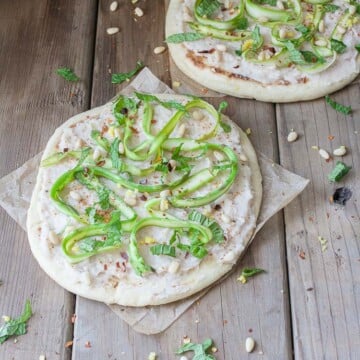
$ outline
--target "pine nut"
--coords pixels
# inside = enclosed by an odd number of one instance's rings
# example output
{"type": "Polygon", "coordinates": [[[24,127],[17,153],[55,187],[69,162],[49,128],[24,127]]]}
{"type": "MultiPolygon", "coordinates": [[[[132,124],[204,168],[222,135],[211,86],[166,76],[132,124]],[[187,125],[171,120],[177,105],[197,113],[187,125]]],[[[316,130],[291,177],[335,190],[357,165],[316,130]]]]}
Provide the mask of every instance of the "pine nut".
{"type": "Polygon", "coordinates": [[[125,153],[125,149],[123,144],[124,143],[120,142],[118,148],[118,150],[119,154],[123,154],[125,153]]]}
{"type": "Polygon", "coordinates": [[[347,151],[345,146],[340,146],[340,147],[334,150],[333,153],[334,156],[343,156],[345,155],[347,151]]]}
{"type": "Polygon", "coordinates": [[[318,29],[320,33],[323,33],[325,30],[325,25],[324,20],[321,20],[319,23],[318,29]]]}
{"type": "Polygon", "coordinates": [[[119,32],[120,31],[119,27],[110,27],[109,29],[108,27],[106,31],[108,35],[113,35],[119,32]]]}
{"type": "Polygon", "coordinates": [[[320,149],[319,152],[320,156],[326,160],[328,160],[330,157],[329,153],[325,150],[324,149],[320,149]]]}
{"type": "Polygon", "coordinates": [[[298,135],[297,132],[293,131],[292,131],[288,134],[287,141],[289,142],[293,142],[297,140],[298,139],[298,135]]]}
{"type": "Polygon", "coordinates": [[[110,10],[111,12],[115,12],[116,11],[118,7],[118,3],[117,1],[113,1],[110,5],[110,10]]]}
{"type": "Polygon", "coordinates": [[[323,39],[320,39],[315,41],[315,45],[322,47],[328,46],[327,45],[327,41],[323,39]]]}
{"type": "Polygon", "coordinates": [[[246,340],[245,344],[245,348],[248,353],[250,353],[254,350],[255,346],[255,342],[253,338],[249,337],[246,340]]]}
{"type": "Polygon", "coordinates": [[[283,28],[282,27],[279,31],[279,36],[281,39],[285,39],[287,36],[287,30],[283,28]]]}
{"type": "Polygon", "coordinates": [[[165,198],[171,195],[171,191],[167,189],[168,190],[164,190],[160,192],[160,196],[161,198],[165,198]]]}
{"type": "Polygon", "coordinates": [[[181,124],[178,129],[178,137],[182,137],[184,135],[186,128],[185,124],[181,124]]]}
{"type": "Polygon", "coordinates": [[[75,200],[78,201],[82,198],[81,197],[78,192],[74,191],[70,191],[69,194],[70,197],[75,200]]]}
{"type": "Polygon", "coordinates": [[[216,49],[222,52],[226,52],[227,48],[224,44],[217,44],[216,47],[216,49]]]}
{"type": "Polygon", "coordinates": [[[164,199],[161,199],[160,204],[160,211],[164,211],[163,212],[167,210],[168,210],[169,206],[169,204],[168,200],[164,199]]]}
{"type": "Polygon", "coordinates": [[[126,192],[124,198],[125,203],[126,203],[131,206],[135,206],[137,202],[136,195],[135,193],[129,190],[127,191],[126,192]]]}
{"type": "Polygon", "coordinates": [[[229,224],[231,220],[226,214],[222,214],[221,217],[221,219],[224,223],[229,224]]]}
{"type": "Polygon", "coordinates": [[[203,119],[204,117],[204,116],[203,112],[196,110],[194,112],[193,110],[192,117],[195,119],[193,120],[199,121],[203,119]]]}
{"type": "Polygon", "coordinates": [[[141,8],[137,7],[136,7],[134,11],[135,15],[139,17],[142,17],[144,14],[143,10],[141,8]]]}
{"type": "Polygon", "coordinates": [[[180,264],[178,261],[175,260],[171,262],[168,268],[168,272],[173,274],[175,273],[179,270],[180,264]]]}
{"type": "Polygon", "coordinates": [[[216,160],[220,161],[224,160],[224,157],[222,153],[218,151],[214,151],[214,156],[216,159],[216,160]]]}
{"type": "Polygon", "coordinates": [[[247,162],[248,160],[248,159],[245,154],[240,154],[239,157],[240,160],[244,162],[247,162]]]}
{"type": "Polygon", "coordinates": [[[60,239],[54,231],[49,231],[49,238],[50,242],[54,245],[58,245],[61,241],[60,239]]]}
{"type": "Polygon", "coordinates": [[[276,6],[278,9],[284,10],[284,6],[282,1],[278,0],[280,1],[277,1],[276,6]]]}
{"type": "Polygon", "coordinates": [[[163,46],[157,46],[159,47],[155,47],[153,52],[155,53],[153,54],[160,54],[162,53],[167,49],[163,46]]]}
{"type": "Polygon", "coordinates": [[[340,34],[342,35],[346,33],[346,29],[345,28],[341,26],[337,26],[337,27],[336,31],[340,34]]]}
{"type": "Polygon", "coordinates": [[[93,156],[92,156],[94,160],[96,160],[101,156],[101,152],[100,151],[98,148],[96,148],[93,153],[93,156]]]}

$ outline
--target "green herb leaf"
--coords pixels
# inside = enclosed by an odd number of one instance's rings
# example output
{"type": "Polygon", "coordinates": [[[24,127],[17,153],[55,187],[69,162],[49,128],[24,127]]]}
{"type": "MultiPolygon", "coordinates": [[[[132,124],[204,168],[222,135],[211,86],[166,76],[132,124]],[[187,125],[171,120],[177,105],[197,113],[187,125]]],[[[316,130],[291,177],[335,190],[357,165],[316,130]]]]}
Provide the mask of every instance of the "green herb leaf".
{"type": "Polygon", "coordinates": [[[115,138],[110,147],[110,158],[112,163],[112,167],[120,171],[122,171],[123,166],[123,162],[120,157],[119,150],[120,139],[119,138],[115,138]]]}
{"type": "Polygon", "coordinates": [[[302,33],[304,39],[309,41],[312,35],[311,29],[307,27],[302,24],[300,24],[295,27],[295,30],[300,31],[298,32],[302,33]]]}
{"type": "Polygon", "coordinates": [[[95,207],[89,207],[85,209],[85,212],[89,219],[89,223],[91,224],[95,224],[104,222],[104,217],[99,214],[98,213],[95,207]]]}
{"type": "Polygon", "coordinates": [[[222,101],[219,105],[217,112],[220,113],[222,113],[228,106],[228,102],[224,101],[222,101]]]}
{"type": "Polygon", "coordinates": [[[182,143],[173,150],[172,159],[176,161],[176,170],[180,171],[189,172],[191,171],[192,167],[189,163],[191,159],[180,154],[181,150],[183,144],[182,143]]]}
{"type": "Polygon", "coordinates": [[[326,103],[330,105],[331,107],[337,111],[346,115],[349,115],[352,111],[352,110],[351,106],[345,106],[336,102],[327,95],[326,94],[325,99],[326,103]]]}
{"type": "Polygon", "coordinates": [[[164,244],[158,244],[153,246],[152,247],[151,245],[150,250],[153,255],[165,255],[173,257],[176,257],[175,247],[170,245],[164,244]]]}
{"type": "Polygon", "coordinates": [[[208,353],[210,352],[213,345],[213,341],[210,339],[206,339],[202,344],[190,343],[189,343],[182,345],[178,350],[177,348],[176,354],[182,354],[193,350],[194,354],[193,360],[216,360],[215,356],[208,353]]]}
{"type": "Polygon", "coordinates": [[[247,29],[249,25],[248,20],[246,17],[240,17],[235,26],[235,28],[239,30],[243,30],[247,29]]]}
{"type": "Polygon", "coordinates": [[[215,0],[202,0],[198,5],[196,9],[197,13],[202,17],[209,17],[216,11],[220,8],[221,4],[219,1],[215,0]]]}
{"type": "Polygon", "coordinates": [[[265,5],[276,6],[277,2],[277,0],[257,0],[256,2],[262,5],[265,5]]]}
{"type": "Polygon", "coordinates": [[[358,45],[355,45],[355,49],[359,52],[360,52],[360,44],[356,44],[358,45]]]}
{"type": "Polygon", "coordinates": [[[286,46],[289,53],[289,57],[292,62],[296,64],[303,65],[307,64],[306,60],[304,58],[303,54],[298,50],[297,50],[295,46],[292,42],[288,41],[283,43],[286,45],[284,46],[286,46]]]}
{"type": "Polygon", "coordinates": [[[322,6],[324,7],[323,8],[325,12],[329,12],[333,13],[337,11],[340,7],[334,4],[326,4],[322,6]]]}
{"type": "Polygon", "coordinates": [[[248,278],[252,277],[263,272],[265,272],[265,270],[258,268],[244,268],[241,273],[240,277],[237,279],[243,283],[246,283],[248,278]]]}
{"type": "Polygon", "coordinates": [[[114,104],[113,112],[116,119],[117,124],[120,126],[124,125],[127,117],[136,114],[138,107],[138,103],[135,99],[127,97],[123,95],[120,95],[116,100],[114,104]]]}
{"type": "Polygon", "coordinates": [[[168,43],[178,43],[187,42],[196,41],[205,37],[205,35],[198,33],[192,32],[189,32],[185,33],[180,33],[171,35],[168,37],[167,37],[165,41],[168,43]]]}
{"type": "Polygon", "coordinates": [[[110,193],[109,190],[104,187],[101,187],[99,191],[97,192],[99,199],[99,204],[101,208],[105,210],[110,208],[110,202],[109,197],[110,193]]]}
{"type": "Polygon", "coordinates": [[[242,54],[242,50],[241,49],[239,50],[235,50],[235,54],[239,56],[243,55],[242,54]]]}
{"type": "Polygon", "coordinates": [[[26,329],[27,322],[30,318],[32,316],[32,312],[31,305],[29,300],[27,300],[25,304],[24,310],[22,314],[19,318],[15,319],[11,319],[3,324],[0,328],[0,344],[2,344],[12,336],[16,336],[23,335],[27,332],[26,329]]]}
{"type": "Polygon", "coordinates": [[[349,166],[344,163],[340,161],[337,161],[336,165],[329,175],[328,174],[328,179],[332,182],[338,182],[351,170],[351,166],[349,166]]]}
{"type": "Polygon", "coordinates": [[[331,49],[335,51],[340,54],[344,53],[347,47],[343,42],[335,39],[330,39],[331,49]]]}
{"type": "Polygon", "coordinates": [[[76,82],[81,79],[69,68],[65,67],[61,68],[59,68],[56,70],[56,74],[60,76],[66,80],[72,82],[76,82]]]}
{"type": "Polygon", "coordinates": [[[165,101],[160,100],[159,98],[155,96],[150,94],[142,93],[135,92],[135,94],[138,98],[140,100],[148,102],[156,102],[168,109],[174,109],[184,111],[186,111],[186,107],[182,104],[178,102],[173,100],[165,101]]]}
{"type": "Polygon", "coordinates": [[[256,25],[251,34],[251,37],[253,41],[252,48],[253,50],[257,50],[261,46],[263,41],[262,37],[260,33],[260,29],[258,25],[256,25]]]}
{"type": "Polygon", "coordinates": [[[135,75],[142,69],[143,69],[144,65],[141,61],[137,61],[135,69],[131,71],[124,73],[118,73],[112,74],[112,84],[120,84],[124,82],[124,81],[128,81],[130,79],[135,75]]]}
{"type": "Polygon", "coordinates": [[[220,121],[219,124],[224,131],[226,133],[232,132],[231,131],[231,126],[228,124],[222,121],[220,121]]]}
{"type": "Polygon", "coordinates": [[[212,240],[217,243],[222,243],[224,240],[224,234],[222,229],[218,223],[216,221],[209,218],[199,212],[195,210],[192,210],[190,214],[188,215],[188,219],[191,221],[197,222],[206,227],[211,231],[213,235],[213,239],[212,240]]]}
{"type": "Polygon", "coordinates": [[[310,51],[300,51],[304,59],[307,63],[324,63],[325,61],[323,58],[318,56],[314,53],[310,51]]]}

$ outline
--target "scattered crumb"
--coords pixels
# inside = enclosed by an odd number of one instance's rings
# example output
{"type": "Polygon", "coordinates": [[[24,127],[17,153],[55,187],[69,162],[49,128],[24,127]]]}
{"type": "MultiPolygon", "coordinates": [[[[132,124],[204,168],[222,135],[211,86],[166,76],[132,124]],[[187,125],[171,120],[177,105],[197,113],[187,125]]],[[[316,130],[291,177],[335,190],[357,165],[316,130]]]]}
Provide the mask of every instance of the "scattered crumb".
{"type": "Polygon", "coordinates": [[[65,344],[65,348],[68,348],[72,346],[73,345],[73,341],[71,340],[72,341],[67,341],[65,344]]]}
{"type": "Polygon", "coordinates": [[[305,260],[305,253],[302,249],[299,253],[299,257],[304,260],[305,260]]]}
{"type": "Polygon", "coordinates": [[[85,348],[91,348],[91,345],[90,341],[86,341],[85,346],[85,348]]]}
{"type": "Polygon", "coordinates": [[[332,141],[333,139],[334,141],[335,136],[331,135],[329,135],[328,138],[328,140],[332,141]]]}
{"type": "Polygon", "coordinates": [[[245,131],[245,132],[248,136],[251,135],[252,131],[251,128],[247,128],[245,131]]]}
{"type": "Polygon", "coordinates": [[[326,251],[328,246],[328,241],[324,238],[322,236],[318,236],[318,241],[320,242],[321,246],[321,248],[322,252],[326,251]]]}
{"type": "Polygon", "coordinates": [[[216,353],[218,350],[214,345],[211,349],[212,353],[216,353]]]}

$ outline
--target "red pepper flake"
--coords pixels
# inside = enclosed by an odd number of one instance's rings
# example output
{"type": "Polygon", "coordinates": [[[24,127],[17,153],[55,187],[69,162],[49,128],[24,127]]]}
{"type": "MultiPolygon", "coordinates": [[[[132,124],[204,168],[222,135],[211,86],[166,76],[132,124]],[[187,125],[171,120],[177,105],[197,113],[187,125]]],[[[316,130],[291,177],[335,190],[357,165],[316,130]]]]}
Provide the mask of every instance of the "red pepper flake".
{"type": "Polygon", "coordinates": [[[76,320],[76,316],[77,318],[76,314],[73,314],[71,318],[71,323],[74,324],[76,320]]]}
{"type": "Polygon", "coordinates": [[[332,141],[333,139],[334,141],[335,136],[331,135],[329,135],[328,138],[328,140],[332,141]]]}
{"type": "Polygon", "coordinates": [[[106,271],[108,268],[107,264],[104,264],[104,270],[106,271]]]}
{"type": "Polygon", "coordinates": [[[91,344],[90,341],[87,341],[85,344],[85,348],[91,348],[91,344]]]}
{"type": "Polygon", "coordinates": [[[304,260],[305,260],[305,253],[302,249],[299,253],[299,257],[304,260]]]}
{"type": "Polygon", "coordinates": [[[229,322],[227,320],[223,320],[223,325],[225,325],[229,322]]]}
{"type": "Polygon", "coordinates": [[[73,345],[73,341],[71,340],[72,341],[67,341],[65,344],[65,348],[68,348],[72,346],[73,345]]]}

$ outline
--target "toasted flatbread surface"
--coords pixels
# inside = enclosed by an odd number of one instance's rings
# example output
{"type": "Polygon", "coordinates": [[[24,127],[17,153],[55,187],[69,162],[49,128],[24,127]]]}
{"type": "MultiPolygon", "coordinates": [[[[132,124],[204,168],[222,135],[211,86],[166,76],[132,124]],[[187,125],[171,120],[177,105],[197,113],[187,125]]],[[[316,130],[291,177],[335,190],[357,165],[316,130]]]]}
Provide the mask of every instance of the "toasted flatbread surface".
{"type": "MultiPolygon", "coordinates": [[[[201,260],[185,252],[177,251],[176,258],[164,255],[153,255],[148,251],[153,242],[165,244],[171,236],[170,230],[156,227],[138,234],[138,244],[141,255],[154,271],[139,276],[129,262],[128,248],[129,244],[128,235],[124,234],[121,246],[113,250],[95,255],[76,263],[71,263],[61,248],[61,240],[70,232],[80,228],[84,225],[60,211],[49,196],[54,183],[63,173],[74,168],[78,159],[66,158],[51,166],[40,168],[28,215],[27,227],[29,240],[32,252],[44,271],[59,284],[66,289],[81,296],[111,304],[134,306],[157,305],[171,302],[190,296],[211,284],[230,270],[247,246],[254,231],[262,197],[262,181],[255,151],[244,132],[232,121],[223,116],[222,121],[231,128],[231,132],[225,132],[219,127],[214,137],[205,141],[230,147],[238,157],[239,171],[229,191],[210,204],[195,209],[216,221],[224,231],[224,242],[207,244],[208,255],[201,260]]],[[[57,129],[49,141],[44,152],[43,159],[47,159],[57,152],[67,152],[88,146],[94,154],[97,148],[90,134],[98,130],[110,143],[117,135],[110,129],[115,121],[112,102],[102,106],[78,115],[70,119],[57,129]]],[[[97,198],[89,191],[75,181],[62,191],[62,197],[81,213],[96,203],[97,198]]],[[[183,133],[186,128],[184,137],[191,137],[205,131],[211,122],[211,117],[196,122],[190,113],[178,125],[170,137],[176,138],[179,131],[183,133]]],[[[151,194],[135,192],[136,204],[132,207],[138,215],[138,220],[148,216],[144,203],[153,198],[160,198],[159,192],[151,194]]],[[[154,127],[153,132],[160,131],[165,122],[176,110],[163,108],[154,104],[154,127]]],[[[99,179],[122,199],[129,195],[127,188],[117,186],[107,180],[99,179]]],[[[191,208],[175,209],[170,206],[166,211],[173,216],[186,220],[191,208]]],[[[210,154],[201,161],[200,168],[206,168],[219,161],[219,154],[210,154]]],[[[190,99],[173,95],[168,96],[157,95],[161,99],[186,103],[190,99]]],[[[134,135],[141,130],[141,117],[133,119],[134,135]]],[[[97,166],[105,162],[100,158],[97,166]]]]}
{"type": "MultiPolygon", "coordinates": [[[[283,42],[274,45],[271,33],[275,23],[264,23],[262,19],[255,19],[247,14],[245,5],[244,16],[250,21],[246,32],[252,32],[257,26],[264,41],[259,49],[252,51],[252,34],[241,41],[230,41],[206,35],[203,39],[168,44],[172,58],[179,69],[190,78],[209,89],[234,96],[270,102],[289,102],[314,99],[326,95],[342,88],[356,78],[359,73],[360,65],[359,51],[354,47],[359,44],[360,22],[360,15],[356,12],[350,16],[349,11],[353,12],[356,6],[341,0],[335,0],[327,4],[338,8],[333,12],[326,12],[323,5],[300,1],[301,13],[298,20],[288,28],[285,21],[279,27],[286,34],[293,33],[298,38],[302,32],[295,30],[296,26],[303,26],[300,31],[307,32],[303,29],[311,29],[311,18],[317,12],[322,12],[322,17],[318,19],[310,42],[306,41],[297,49],[303,51],[297,64],[286,54],[281,56],[286,59],[276,63],[270,59],[263,59],[267,56],[275,59],[274,53],[287,52],[286,42],[290,39],[279,39],[283,42]],[[332,50],[332,38],[336,38],[345,45],[345,49],[332,50]],[[244,55],[247,49],[252,53],[253,60],[249,61],[244,55]],[[308,62],[305,65],[301,63],[304,51],[308,62]],[[328,67],[319,72],[322,63],[329,63],[328,67]],[[312,62],[319,62],[319,67],[312,67],[312,62]],[[319,54],[326,54],[327,58],[319,54]]],[[[199,31],[188,24],[197,24],[194,14],[195,0],[171,0],[166,16],[166,38],[172,35],[199,31]]],[[[223,17],[244,2],[235,0],[230,2],[221,1],[222,7],[216,14],[223,17]],[[228,3],[233,9],[224,9],[228,3]]]]}

